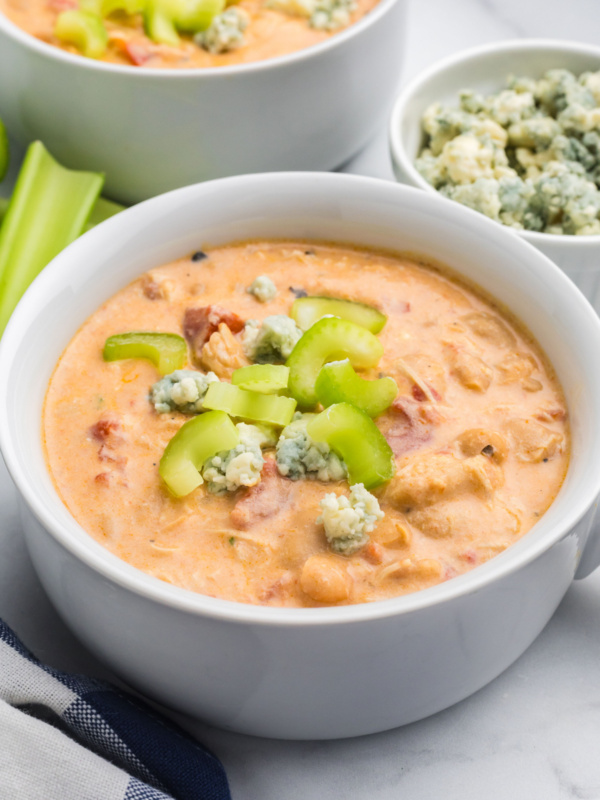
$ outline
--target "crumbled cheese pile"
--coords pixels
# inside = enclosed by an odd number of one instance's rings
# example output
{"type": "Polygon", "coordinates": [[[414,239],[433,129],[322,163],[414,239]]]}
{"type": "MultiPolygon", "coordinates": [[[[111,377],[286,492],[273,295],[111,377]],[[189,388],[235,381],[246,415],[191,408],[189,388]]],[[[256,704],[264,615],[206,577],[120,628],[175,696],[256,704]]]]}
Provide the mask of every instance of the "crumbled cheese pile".
{"type": "Polygon", "coordinates": [[[307,17],[311,27],[320,30],[332,31],[350,25],[351,15],[357,8],[356,0],[267,0],[267,7],[290,15],[307,17]]]}
{"type": "Polygon", "coordinates": [[[275,431],[269,426],[238,423],[236,427],[240,436],[240,443],[234,448],[228,451],[222,451],[212,458],[205,464],[202,474],[209,491],[215,494],[220,494],[237,490],[241,486],[249,487],[254,486],[260,482],[264,460],[262,454],[262,448],[274,446],[277,438],[275,431]]]}
{"type": "Polygon", "coordinates": [[[271,301],[277,296],[277,287],[271,278],[266,275],[260,275],[247,287],[247,292],[253,295],[259,302],[264,303],[271,301]]]}
{"type": "Polygon", "coordinates": [[[210,383],[220,381],[215,373],[209,372],[205,374],[196,370],[177,370],[165,376],[151,387],[150,394],[150,400],[157,413],[167,413],[171,411],[178,411],[185,414],[199,414],[203,409],[203,401],[210,383]]]}
{"type": "Polygon", "coordinates": [[[261,323],[256,320],[247,320],[242,338],[245,355],[252,361],[258,363],[275,363],[287,360],[295,345],[301,337],[303,333],[289,316],[281,314],[266,317],[261,323]]]}
{"type": "Polygon", "coordinates": [[[539,81],[524,77],[508,79],[508,88],[496,94],[485,97],[468,90],[460,92],[458,108],[445,107],[438,103],[431,105],[424,114],[423,127],[428,141],[414,164],[422,176],[442,194],[513,228],[556,234],[587,235],[600,233],[600,73],[585,73],[578,77],[563,68],[548,71],[539,81]]]}
{"type": "Polygon", "coordinates": [[[248,14],[242,9],[232,6],[213,18],[210,25],[206,30],[195,35],[194,39],[197,44],[213,54],[228,52],[237,48],[244,44],[244,33],[249,23],[248,14]]]}
{"type": "Polygon", "coordinates": [[[276,447],[276,460],[278,471],[282,476],[295,480],[308,477],[325,482],[345,480],[347,473],[346,466],[342,460],[332,451],[326,442],[316,442],[307,434],[307,424],[316,414],[304,414],[297,412],[294,416],[294,420],[282,431],[276,447]]]}
{"type": "Polygon", "coordinates": [[[334,552],[344,555],[351,555],[363,547],[369,540],[368,534],[374,529],[376,523],[384,517],[377,500],[371,493],[366,490],[363,484],[356,484],[351,487],[349,497],[332,493],[325,495],[320,502],[322,513],[317,519],[317,523],[323,524],[328,542],[334,552]]]}

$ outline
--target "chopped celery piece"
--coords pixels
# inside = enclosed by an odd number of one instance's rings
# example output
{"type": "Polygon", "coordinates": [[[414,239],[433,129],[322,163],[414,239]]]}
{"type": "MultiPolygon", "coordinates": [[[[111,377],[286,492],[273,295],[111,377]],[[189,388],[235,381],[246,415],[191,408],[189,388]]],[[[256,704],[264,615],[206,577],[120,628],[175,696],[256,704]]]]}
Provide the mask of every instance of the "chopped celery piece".
{"type": "Polygon", "coordinates": [[[361,410],[345,401],[331,406],[308,422],[307,433],[316,442],[326,442],[333,451],[345,462],[348,472],[348,481],[350,485],[361,483],[369,490],[389,481],[395,473],[395,461],[393,453],[388,443],[371,418],[361,410]]]}
{"type": "Polygon", "coordinates": [[[112,216],[126,209],[125,207],[119,204],[102,197],[99,197],[93,208],[85,228],[86,231],[94,227],[112,216]]]}
{"type": "Polygon", "coordinates": [[[148,0],[144,14],[144,23],[146,34],[155,42],[177,47],[180,43],[180,39],[175,26],[173,6],[176,4],[168,0],[148,0]]]}
{"type": "Polygon", "coordinates": [[[196,33],[206,30],[210,25],[213,18],[224,10],[225,6],[225,0],[179,0],[180,9],[175,19],[175,23],[178,30],[189,33],[196,33]]]}
{"type": "Polygon", "coordinates": [[[102,16],[101,9],[102,0],[79,0],[78,6],[79,10],[87,12],[95,15],[96,16],[102,16]]]}
{"type": "Polygon", "coordinates": [[[145,10],[147,0],[79,0],[79,9],[85,11],[92,13],[103,18],[108,16],[115,12],[123,12],[130,15],[141,13],[145,10]]]}
{"type": "Polygon", "coordinates": [[[175,46],[179,44],[178,31],[189,33],[196,33],[206,30],[210,25],[214,17],[224,9],[226,0],[146,0],[144,16],[146,33],[153,41],[175,46]]]}
{"type": "Polygon", "coordinates": [[[210,384],[203,402],[204,409],[215,409],[227,412],[232,416],[252,421],[263,422],[284,427],[291,422],[296,406],[296,401],[290,398],[263,394],[246,390],[225,382],[215,382],[210,384]]]}
{"type": "Polygon", "coordinates": [[[123,12],[129,15],[133,15],[137,13],[143,13],[146,7],[146,0],[100,0],[100,13],[102,17],[106,17],[113,13],[118,11],[123,12]]]}
{"type": "Polygon", "coordinates": [[[296,299],[292,307],[291,316],[302,330],[307,330],[317,321],[327,315],[336,316],[362,326],[374,334],[379,333],[383,328],[387,320],[386,316],[372,306],[356,302],[336,298],[308,296],[296,299]]]}
{"type": "Polygon", "coordinates": [[[8,136],[4,125],[0,119],[0,181],[2,181],[6,174],[9,163],[9,147],[8,136]]]}
{"type": "Polygon", "coordinates": [[[58,15],[54,31],[55,36],[63,42],[76,46],[84,56],[92,58],[100,58],[106,50],[108,35],[101,18],[92,12],[81,10],[67,10],[58,15]]]}
{"type": "Polygon", "coordinates": [[[163,376],[180,368],[185,364],[187,356],[187,348],[185,340],[177,334],[157,332],[129,332],[109,337],[104,344],[103,357],[105,361],[111,361],[134,358],[149,359],[163,376]]]}
{"type": "Polygon", "coordinates": [[[353,366],[360,368],[370,368],[376,365],[383,354],[383,347],[378,339],[366,329],[352,322],[336,318],[326,318],[318,321],[303,335],[294,348],[286,363],[290,370],[288,386],[290,393],[302,407],[313,407],[318,401],[315,385],[320,370],[327,361],[349,358],[353,366]]]}
{"type": "Polygon", "coordinates": [[[398,393],[398,386],[392,378],[386,377],[374,380],[367,380],[358,376],[347,358],[346,360],[331,362],[323,366],[317,378],[315,389],[319,402],[326,407],[339,402],[348,402],[364,411],[371,417],[376,417],[389,407],[398,393]]]}
{"type": "Polygon", "coordinates": [[[186,422],[169,442],[160,460],[159,473],[171,492],[178,497],[186,496],[204,482],[200,471],[205,462],[223,450],[231,450],[239,444],[239,433],[230,418],[223,411],[211,411],[197,416],[186,422]]]}
{"type": "Polygon", "coordinates": [[[232,383],[241,388],[266,394],[273,394],[286,389],[288,385],[289,372],[289,368],[283,365],[261,364],[257,364],[235,370],[232,375],[232,383]]]}
{"type": "Polygon", "coordinates": [[[15,306],[26,289],[43,267],[63,249],[80,235],[101,190],[104,179],[102,175],[66,169],[55,161],[40,142],[34,142],[27,150],[4,221],[0,230],[0,336],[15,306]]]}

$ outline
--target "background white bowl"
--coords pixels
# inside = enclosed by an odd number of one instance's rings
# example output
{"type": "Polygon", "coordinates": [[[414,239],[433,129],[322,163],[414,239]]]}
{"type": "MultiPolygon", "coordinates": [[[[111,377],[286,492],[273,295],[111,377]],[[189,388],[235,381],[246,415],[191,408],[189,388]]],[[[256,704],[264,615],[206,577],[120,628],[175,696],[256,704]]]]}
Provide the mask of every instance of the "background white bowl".
{"type": "MultiPolygon", "coordinates": [[[[401,93],[394,104],[389,127],[390,146],[394,171],[399,181],[433,193],[438,193],[420,174],[414,166],[414,162],[424,143],[422,124],[423,113],[432,102],[457,106],[459,90],[467,88],[486,94],[494,93],[505,87],[507,77],[511,74],[540,78],[548,69],[565,68],[579,75],[582,71],[600,71],[600,47],[556,40],[525,39],[491,44],[461,52],[435,64],[410,83],[401,93]]],[[[596,310],[600,313],[600,236],[564,236],[525,231],[514,231],[517,235],[535,246],[556,263],[579,286],[596,310]]]]}
{"type": "Polygon", "coordinates": [[[32,559],[47,593],[68,625],[92,652],[137,689],[185,713],[245,733],[286,738],[338,738],[384,730],[425,717],[464,698],[494,678],[521,654],[546,624],[576,574],[583,578],[600,562],[600,535],[592,533],[599,487],[600,418],[596,410],[600,388],[600,321],[579,291],[543,255],[482,215],[434,196],[389,182],[343,175],[286,173],[232,178],[185,188],[131,208],[89,232],[60,254],[29,289],[12,318],[0,343],[0,449],[22,498],[23,525],[32,559]],[[48,381],[59,356],[80,325],[103,301],[144,271],[208,244],[268,237],[328,240],[415,253],[443,262],[505,303],[525,322],[551,358],[565,390],[572,423],[572,457],[568,476],[553,506],[524,538],[499,556],[467,574],[421,592],[383,602],[318,609],[286,609],[246,605],[195,594],[160,581],[118,559],[85,533],[63,506],[47,471],[42,444],[41,409],[48,381]]]}
{"type": "Polygon", "coordinates": [[[33,38],[0,14],[0,114],[11,134],[22,144],[40,138],[54,156],[67,166],[106,172],[106,195],[129,204],[190,183],[229,175],[270,170],[328,170],[343,164],[380,128],[388,114],[398,84],[403,51],[406,0],[382,0],[369,14],[347,29],[310,48],[267,61],[218,68],[170,70],[108,64],[68,53],[33,38]]]}

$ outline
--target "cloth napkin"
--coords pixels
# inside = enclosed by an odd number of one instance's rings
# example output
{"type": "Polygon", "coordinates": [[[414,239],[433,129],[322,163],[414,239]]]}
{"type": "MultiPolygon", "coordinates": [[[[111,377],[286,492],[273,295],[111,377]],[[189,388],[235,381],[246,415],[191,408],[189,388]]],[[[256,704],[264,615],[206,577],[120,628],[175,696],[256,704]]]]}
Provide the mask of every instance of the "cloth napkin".
{"type": "Polygon", "coordinates": [[[136,698],[107,683],[81,676],[64,673],[42,664],[29,652],[5,623],[0,619],[0,798],[8,800],[231,800],[227,779],[220,761],[209,751],[176,726],[136,698]]]}

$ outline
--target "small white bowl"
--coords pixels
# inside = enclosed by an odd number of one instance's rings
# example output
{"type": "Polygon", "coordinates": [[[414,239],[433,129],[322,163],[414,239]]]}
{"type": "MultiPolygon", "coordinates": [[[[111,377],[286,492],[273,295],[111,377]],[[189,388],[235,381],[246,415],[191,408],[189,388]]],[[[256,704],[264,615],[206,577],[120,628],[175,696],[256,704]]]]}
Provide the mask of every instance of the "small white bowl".
{"type": "MultiPolygon", "coordinates": [[[[420,174],[413,164],[424,143],[422,117],[427,107],[435,101],[450,105],[457,105],[459,90],[469,88],[484,94],[494,93],[505,87],[506,78],[511,74],[539,78],[550,68],[567,68],[577,75],[583,72],[600,70],[600,47],[556,40],[527,39],[491,44],[461,52],[435,64],[408,85],[397,98],[390,120],[389,137],[394,172],[399,181],[433,193],[438,193],[420,174]]],[[[600,313],[600,236],[565,236],[515,230],[516,234],[539,249],[559,266],[577,285],[589,299],[596,311],[600,313]]]]}
{"type": "Polygon", "coordinates": [[[72,54],[43,42],[17,27],[0,13],[0,111],[10,133],[23,144],[39,138],[62,164],[74,168],[95,170],[106,174],[106,195],[129,204],[198,181],[251,172],[279,170],[330,170],[347,161],[385,123],[399,82],[405,32],[406,0],[383,0],[355,24],[316,45],[284,56],[247,64],[201,69],[158,69],[110,64],[72,54]]]}
{"type": "Polygon", "coordinates": [[[575,576],[584,577],[600,563],[600,530],[593,528],[600,485],[598,458],[600,451],[600,320],[575,286],[541,253],[487,218],[456,203],[386,181],[336,174],[283,173],[230,178],[184,188],[137,205],[88,232],[60,254],[32,285],[14,313],[0,344],[0,449],[20,494],[25,536],[36,569],[56,609],[86,646],[125,680],[148,695],[187,714],[239,732],[282,738],[339,738],[385,730],[432,714],[475,692],[509,666],[543,629],[575,576]],[[524,320],[554,365],[565,392],[571,420],[572,450],[568,474],[555,502],[530,532],[505,552],[468,573],[426,590],[384,601],[341,607],[294,609],[257,606],[202,596],[163,582],[118,559],[80,528],[59,498],[45,464],[41,425],[43,399],[55,364],[77,329],[104,301],[143,272],[204,245],[263,238],[327,240],[412,253],[447,264],[466,279],[475,282],[524,320]]]}

